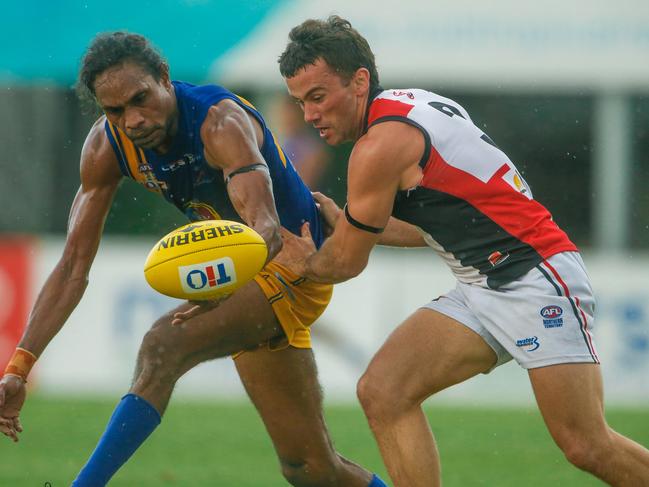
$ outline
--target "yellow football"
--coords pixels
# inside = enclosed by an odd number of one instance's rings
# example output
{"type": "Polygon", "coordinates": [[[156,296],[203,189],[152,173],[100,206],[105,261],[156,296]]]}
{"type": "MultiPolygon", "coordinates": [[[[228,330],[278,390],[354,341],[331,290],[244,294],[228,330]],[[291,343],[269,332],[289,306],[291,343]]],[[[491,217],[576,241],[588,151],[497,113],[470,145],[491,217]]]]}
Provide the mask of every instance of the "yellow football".
{"type": "Polygon", "coordinates": [[[205,300],[214,299],[231,293],[251,280],[262,269],[267,257],[267,247],[261,236],[251,228],[242,223],[224,220],[207,220],[188,224],[171,232],[158,241],[149,253],[144,266],[145,277],[150,286],[158,292],[176,298],[192,300],[205,300]]]}

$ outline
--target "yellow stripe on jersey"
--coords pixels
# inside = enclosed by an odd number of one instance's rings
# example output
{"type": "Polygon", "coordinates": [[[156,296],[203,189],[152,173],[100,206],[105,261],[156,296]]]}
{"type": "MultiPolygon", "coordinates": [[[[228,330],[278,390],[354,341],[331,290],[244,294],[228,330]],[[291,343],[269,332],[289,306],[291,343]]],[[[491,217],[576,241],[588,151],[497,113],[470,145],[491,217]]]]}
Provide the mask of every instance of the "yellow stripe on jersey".
{"type": "Polygon", "coordinates": [[[139,149],[135,146],[131,140],[118,128],[120,132],[121,139],[123,148],[126,155],[127,162],[130,170],[133,175],[134,179],[138,182],[142,183],[146,182],[146,178],[144,174],[139,170],[140,162],[137,154],[139,149]]]}
{"type": "Polygon", "coordinates": [[[109,123],[110,130],[119,147],[122,157],[126,162],[131,175],[138,183],[146,183],[146,178],[139,169],[140,163],[138,159],[137,152],[139,150],[141,154],[143,163],[146,160],[143,153],[140,149],[135,147],[133,143],[119,127],[117,127],[111,123],[109,123]]]}
{"type": "Polygon", "coordinates": [[[281,147],[278,143],[276,139],[274,134],[271,133],[272,137],[280,158],[284,167],[288,166],[287,165],[287,160],[285,155],[281,147]]]}
{"type": "Polygon", "coordinates": [[[255,110],[257,110],[253,104],[246,99],[238,95],[235,95],[243,104],[255,110]]]}
{"type": "Polygon", "coordinates": [[[148,163],[146,156],[143,150],[135,145],[121,129],[109,122],[110,129],[113,136],[116,141],[123,159],[126,161],[130,174],[135,181],[141,184],[147,189],[151,191],[161,193],[163,185],[156,178],[148,163]]]}
{"type": "Polygon", "coordinates": [[[109,121],[108,125],[116,145],[120,153],[120,155],[121,159],[125,161],[127,160],[125,155],[122,149],[120,141],[120,138],[117,132],[117,128],[111,123],[109,121]]]}

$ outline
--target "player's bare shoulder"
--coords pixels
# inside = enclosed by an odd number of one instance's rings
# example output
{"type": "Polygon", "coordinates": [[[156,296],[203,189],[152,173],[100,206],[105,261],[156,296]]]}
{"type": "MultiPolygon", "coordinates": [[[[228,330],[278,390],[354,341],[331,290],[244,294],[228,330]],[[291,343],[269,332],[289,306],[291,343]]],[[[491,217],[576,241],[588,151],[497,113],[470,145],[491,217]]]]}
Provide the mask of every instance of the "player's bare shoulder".
{"type": "Polygon", "coordinates": [[[259,147],[263,142],[263,132],[261,127],[252,115],[232,99],[225,98],[209,108],[207,115],[201,127],[201,136],[204,143],[209,139],[218,135],[226,134],[233,135],[239,132],[249,135],[252,129],[259,147]]]}
{"type": "Polygon", "coordinates": [[[404,173],[413,172],[415,180],[420,172],[419,164],[426,151],[425,138],[419,129],[407,123],[399,121],[386,121],[372,126],[355,144],[350,158],[349,169],[350,178],[354,173],[362,174],[364,178],[385,178],[390,176],[401,179],[404,173]]]}
{"type": "Polygon", "coordinates": [[[117,184],[122,176],[116,156],[104,129],[106,118],[103,114],[92,126],[85,140],[81,153],[81,159],[80,168],[82,184],[86,185],[99,186],[117,184]]]}

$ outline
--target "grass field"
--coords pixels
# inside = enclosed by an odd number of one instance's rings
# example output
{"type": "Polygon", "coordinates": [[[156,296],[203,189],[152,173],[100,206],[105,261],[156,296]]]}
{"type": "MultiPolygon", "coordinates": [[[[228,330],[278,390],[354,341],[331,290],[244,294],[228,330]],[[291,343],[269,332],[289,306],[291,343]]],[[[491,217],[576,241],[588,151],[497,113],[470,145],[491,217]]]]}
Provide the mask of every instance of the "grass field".
{"type": "MultiPolygon", "coordinates": [[[[270,442],[253,408],[247,403],[192,403],[173,401],[163,423],[149,440],[116,476],[110,485],[117,487],[177,486],[276,487],[288,485],[281,476],[270,442]]],[[[440,446],[445,486],[534,487],[586,487],[603,485],[568,465],[546,432],[539,414],[533,410],[509,409],[468,409],[444,407],[433,407],[427,410],[440,446]]],[[[23,413],[24,432],[20,443],[0,442],[0,486],[17,487],[68,486],[94,446],[113,409],[114,400],[65,399],[34,396],[28,402],[23,413]]],[[[342,453],[387,478],[376,447],[359,408],[351,406],[329,406],[325,412],[337,447],[342,453]]],[[[643,410],[610,410],[608,416],[611,426],[649,446],[649,409],[643,410]]]]}

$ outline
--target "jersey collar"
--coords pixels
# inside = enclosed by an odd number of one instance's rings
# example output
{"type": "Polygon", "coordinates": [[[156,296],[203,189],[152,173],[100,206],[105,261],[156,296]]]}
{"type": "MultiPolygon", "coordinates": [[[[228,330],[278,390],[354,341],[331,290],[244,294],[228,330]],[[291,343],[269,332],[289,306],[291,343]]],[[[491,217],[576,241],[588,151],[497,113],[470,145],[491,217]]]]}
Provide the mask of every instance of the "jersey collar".
{"type": "Polygon", "coordinates": [[[369,114],[370,108],[374,100],[384,89],[379,85],[375,89],[370,92],[369,95],[366,110],[364,117],[362,135],[366,133],[368,129],[368,124],[369,114]]]}

